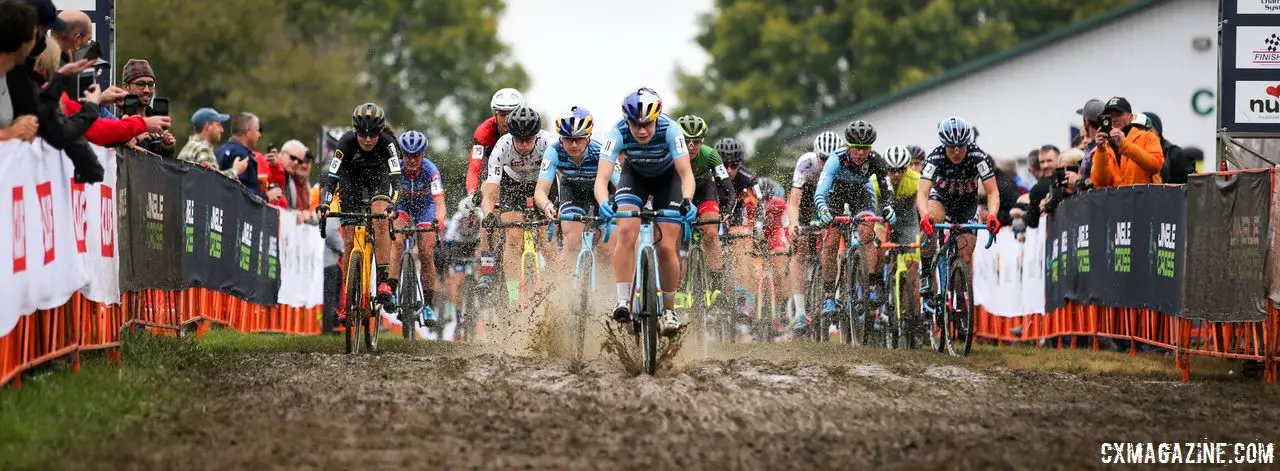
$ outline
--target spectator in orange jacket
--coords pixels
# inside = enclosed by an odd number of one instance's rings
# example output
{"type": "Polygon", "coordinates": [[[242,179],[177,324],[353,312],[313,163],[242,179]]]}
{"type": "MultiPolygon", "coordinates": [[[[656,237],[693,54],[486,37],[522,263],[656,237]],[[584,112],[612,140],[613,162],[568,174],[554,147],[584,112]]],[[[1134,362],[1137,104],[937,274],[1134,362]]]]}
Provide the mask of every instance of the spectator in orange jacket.
{"type": "Polygon", "coordinates": [[[1092,159],[1093,163],[1091,178],[1095,188],[1101,188],[1154,183],[1161,183],[1160,172],[1165,161],[1159,137],[1151,131],[1131,125],[1134,119],[1132,108],[1128,101],[1121,97],[1113,97],[1105,104],[1104,115],[1110,118],[1110,129],[1108,133],[1105,124],[1094,137],[1097,146],[1092,159]]]}

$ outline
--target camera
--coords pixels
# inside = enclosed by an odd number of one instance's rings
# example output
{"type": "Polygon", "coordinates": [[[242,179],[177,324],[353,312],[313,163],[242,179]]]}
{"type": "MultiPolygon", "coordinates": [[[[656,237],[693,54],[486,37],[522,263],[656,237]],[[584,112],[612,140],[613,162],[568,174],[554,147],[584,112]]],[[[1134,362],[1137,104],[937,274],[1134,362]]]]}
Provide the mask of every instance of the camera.
{"type": "Polygon", "coordinates": [[[166,98],[154,98],[148,110],[147,116],[169,116],[169,100],[166,98]]]}
{"type": "Polygon", "coordinates": [[[1108,134],[1112,131],[1112,124],[1111,117],[1105,115],[1100,118],[1100,131],[1108,134]]]}

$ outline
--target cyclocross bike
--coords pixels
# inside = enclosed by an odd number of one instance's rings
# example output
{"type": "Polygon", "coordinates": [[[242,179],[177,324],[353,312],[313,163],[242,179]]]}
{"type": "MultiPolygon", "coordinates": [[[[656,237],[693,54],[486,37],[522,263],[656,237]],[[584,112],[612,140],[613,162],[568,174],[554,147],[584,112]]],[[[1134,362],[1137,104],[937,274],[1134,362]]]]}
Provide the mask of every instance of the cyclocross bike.
{"type": "MultiPolygon", "coordinates": [[[[517,300],[519,312],[524,312],[525,308],[535,305],[533,293],[543,293],[545,289],[543,278],[543,258],[538,250],[538,237],[535,230],[551,223],[535,209],[531,201],[526,203],[523,220],[519,221],[490,223],[490,227],[499,231],[500,246],[505,247],[505,229],[514,228],[522,228],[522,252],[520,258],[520,271],[518,296],[517,300]]],[[[503,250],[496,250],[500,255],[503,250]]],[[[501,257],[499,256],[499,267],[501,257]]]]}
{"type": "MultiPolygon", "coordinates": [[[[760,275],[757,281],[756,292],[756,305],[753,334],[757,338],[771,341],[781,334],[786,324],[778,313],[777,283],[778,276],[773,270],[770,262],[772,258],[782,257],[789,258],[792,254],[791,245],[786,251],[769,251],[766,239],[762,234],[757,234],[752,255],[758,258],[761,264],[760,275]]],[[[789,273],[789,263],[785,270],[784,274],[789,273]]]]}
{"type": "MultiPolygon", "coordinates": [[[[946,352],[953,356],[967,356],[971,351],[974,334],[974,326],[973,291],[971,267],[964,263],[956,263],[959,256],[957,238],[953,236],[953,231],[984,231],[988,229],[985,224],[964,224],[938,223],[933,225],[936,230],[944,230],[941,246],[935,257],[936,272],[929,275],[938,277],[937,290],[932,303],[932,335],[938,339],[931,344],[941,353],[945,345],[946,352]]],[[[985,247],[989,249],[995,240],[995,234],[988,231],[989,237],[985,247]]]]}
{"type": "MultiPolygon", "coordinates": [[[[663,309],[659,288],[661,284],[657,251],[654,241],[654,219],[659,218],[682,218],[680,211],[665,209],[661,210],[637,210],[619,211],[614,214],[613,219],[628,218],[638,218],[642,222],[637,241],[635,274],[633,284],[636,289],[636,294],[632,299],[631,307],[632,317],[632,332],[636,337],[640,347],[644,372],[652,375],[657,371],[659,322],[663,309]]],[[[685,222],[683,233],[686,242],[690,237],[690,226],[685,222]]],[[[610,233],[606,232],[606,243],[610,233]]]]}
{"type": "MultiPolygon", "coordinates": [[[[832,225],[837,225],[844,231],[846,248],[840,262],[837,280],[836,302],[840,308],[837,323],[842,343],[858,346],[867,344],[874,320],[877,301],[872,300],[866,283],[867,277],[867,269],[859,234],[859,224],[885,221],[883,217],[863,214],[859,216],[837,216],[833,218],[832,225]]],[[[873,247],[879,245],[878,238],[873,236],[873,247]]]]}
{"type": "MultiPolygon", "coordinates": [[[[391,219],[391,213],[329,212],[326,217],[354,219],[358,222],[354,227],[352,248],[344,272],[346,280],[343,287],[344,295],[340,303],[339,312],[345,313],[346,319],[344,323],[346,353],[354,354],[359,352],[362,332],[364,346],[371,352],[376,352],[378,345],[378,337],[382,322],[379,307],[375,306],[371,281],[372,277],[375,231],[371,221],[378,219],[391,219]]],[[[324,238],[324,223],[319,225],[322,238],[324,238]]]]}
{"type": "Polygon", "coordinates": [[[821,256],[820,251],[826,232],[821,222],[815,220],[806,225],[800,227],[795,239],[795,244],[803,244],[807,251],[804,292],[805,298],[805,311],[809,324],[807,328],[800,329],[802,336],[816,342],[829,342],[829,325],[832,320],[824,317],[821,313],[822,304],[824,300],[821,267],[821,256]]]}
{"type": "MultiPolygon", "coordinates": [[[[584,224],[581,247],[576,259],[575,268],[575,290],[579,300],[574,304],[571,322],[574,359],[582,360],[583,356],[587,324],[592,317],[590,303],[596,292],[596,266],[594,246],[594,240],[598,226],[605,224],[605,237],[607,241],[609,229],[605,219],[577,214],[561,215],[557,220],[562,221],[580,222],[584,224]]],[[[556,225],[552,224],[548,229],[548,240],[551,240],[556,225]]]]}
{"type": "Polygon", "coordinates": [[[696,221],[690,224],[692,233],[689,238],[687,253],[684,259],[684,271],[681,284],[682,290],[677,293],[674,309],[687,311],[686,319],[692,321],[695,317],[701,320],[704,339],[704,355],[706,355],[709,342],[713,340],[730,341],[733,337],[732,323],[728,321],[727,313],[717,309],[719,298],[722,294],[721,287],[711,286],[705,250],[703,246],[703,237],[701,231],[692,229],[694,227],[720,224],[720,220],[696,221]]]}
{"type": "MultiPolygon", "coordinates": [[[[417,227],[408,227],[401,229],[392,229],[392,234],[406,234],[402,250],[399,256],[400,268],[399,278],[400,282],[397,295],[398,307],[398,318],[401,323],[402,337],[407,340],[413,340],[416,325],[421,321],[420,313],[424,307],[424,298],[420,275],[420,266],[414,252],[416,244],[416,234],[434,232],[438,235],[438,226],[435,222],[417,227]]],[[[437,335],[437,339],[444,340],[444,320],[439,318],[433,328],[437,335]]]]}
{"type": "Polygon", "coordinates": [[[921,339],[925,334],[917,300],[918,286],[912,283],[910,273],[912,260],[918,263],[920,255],[921,239],[917,236],[916,241],[909,244],[899,244],[885,241],[879,245],[885,251],[884,276],[884,286],[892,288],[883,307],[884,311],[882,315],[886,322],[885,329],[885,346],[890,349],[898,348],[911,349],[916,341],[921,339]]]}
{"type": "Polygon", "coordinates": [[[745,287],[735,286],[735,270],[741,266],[735,268],[733,246],[736,240],[750,239],[752,235],[749,231],[731,230],[731,226],[725,224],[719,238],[721,245],[723,266],[722,271],[723,289],[722,296],[726,293],[732,293],[727,311],[716,317],[722,324],[723,335],[722,340],[728,342],[736,342],[738,338],[739,327],[744,326],[750,329],[753,319],[747,306],[747,291],[745,287]]]}

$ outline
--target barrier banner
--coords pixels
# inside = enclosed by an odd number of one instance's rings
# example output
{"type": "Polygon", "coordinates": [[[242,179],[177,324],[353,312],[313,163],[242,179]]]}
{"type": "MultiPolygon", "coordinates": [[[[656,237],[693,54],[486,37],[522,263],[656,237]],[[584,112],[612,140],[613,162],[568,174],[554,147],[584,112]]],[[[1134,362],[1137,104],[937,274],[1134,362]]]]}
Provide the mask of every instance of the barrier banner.
{"type": "Polygon", "coordinates": [[[78,184],[72,181],[73,167],[62,153],[38,140],[33,143],[12,140],[0,143],[0,214],[0,239],[7,241],[0,244],[0,300],[0,338],[9,333],[23,316],[41,309],[53,309],[66,303],[74,293],[82,290],[93,299],[104,303],[119,302],[119,296],[110,292],[116,280],[114,276],[99,278],[106,266],[106,273],[115,272],[114,189],[112,154],[102,149],[95,149],[100,161],[108,170],[106,183],[90,185],[78,184]]]}
{"type": "Polygon", "coordinates": [[[1040,228],[1027,228],[1021,241],[1011,228],[1003,228],[997,235],[996,240],[990,249],[985,248],[985,235],[981,235],[974,253],[973,274],[975,304],[983,306],[986,311],[994,315],[1009,317],[1045,313],[1044,296],[1044,271],[1041,267],[1044,247],[1043,232],[1040,228]]]}
{"type": "MultiPolygon", "coordinates": [[[[1270,237],[1270,249],[1265,262],[1269,268],[1269,299],[1275,304],[1280,305],[1280,188],[1273,187],[1270,206],[1270,217],[1271,227],[1269,231],[1270,237]]],[[[1280,177],[1280,165],[1272,172],[1273,186],[1280,186],[1280,181],[1275,180],[1280,177]]]]}
{"type": "Polygon", "coordinates": [[[1267,294],[1264,262],[1268,249],[1268,229],[1270,225],[1271,172],[1243,172],[1226,181],[1211,175],[1189,177],[1188,185],[1187,216],[1191,224],[1189,241],[1190,267],[1186,281],[1193,289],[1184,292],[1182,317],[1212,321],[1257,322],[1265,320],[1267,294]]]}
{"type": "Polygon", "coordinates": [[[1046,310],[1061,308],[1068,299],[1077,303],[1127,308],[1145,308],[1167,313],[1178,313],[1181,305],[1181,284],[1185,255],[1185,207],[1184,193],[1181,188],[1160,186],[1135,186],[1087,192],[1063,202],[1049,219],[1045,250],[1045,282],[1046,310]]]}
{"type": "Polygon", "coordinates": [[[191,287],[185,276],[184,259],[176,255],[182,253],[183,228],[180,220],[183,216],[182,197],[183,179],[191,167],[183,162],[150,155],[142,155],[130,150],[121,150],[121,163],[120,187],[127,190],[121,196],[119,239],[121,243],[120,274],[121,287],[126,290],[158,289],[173,290],[191,287]]]}
{"type": "Polygon", "coordinates": [[[275,305],[279,283],[279,263],[275,260],[279,235],[279,211],[266,205],[243,190],[239,183],[209,169],[193,166],[182,183],[184,202],[184,248],[186,264],[185,276],[191,285],[205,287],[265,306],[275,305]]]}
{"type": "Polygon", "coordinates": [[[311,307],[323,304],[323,271],[322,267],[324,244],[315,225],[298,223],[294,213],[280,212],[280,248],[281,280],[278,298],[278,303],[296,307],[311,307]]]}

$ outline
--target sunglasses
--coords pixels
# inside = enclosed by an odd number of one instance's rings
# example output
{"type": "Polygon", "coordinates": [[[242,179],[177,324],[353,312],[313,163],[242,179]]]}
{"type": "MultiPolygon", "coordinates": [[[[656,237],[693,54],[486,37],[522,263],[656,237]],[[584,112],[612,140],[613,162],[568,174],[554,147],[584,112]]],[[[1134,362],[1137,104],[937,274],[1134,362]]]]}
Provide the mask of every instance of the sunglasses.
{"type": "Polygon", "coordinates": [[[868,150],[872,148],[872,146],[870,145],[859,145],[849,144],[848,147],[849,149],[858,150],[868,150]]]}
{"type": "Polygon", "coordinates": [[[309,160],[304,159],[293,155],[289,155],[290,159],[292,162],[301,164],[302,163],[309,163],[309,160]]]}
{"type": "Polygon", "coordinates": [[[424,153],[417,153],[415,154],[406,154],[406,158],[409,159],[415,159],[423,157],[424,153]]]}
{"type": "Polygon", "coordinates": [[[357,129],[356,132],[357,136],[361,138],[373,138],[379,136],[380,129],[368,130],[361,130],[357,129]]]}

